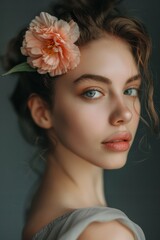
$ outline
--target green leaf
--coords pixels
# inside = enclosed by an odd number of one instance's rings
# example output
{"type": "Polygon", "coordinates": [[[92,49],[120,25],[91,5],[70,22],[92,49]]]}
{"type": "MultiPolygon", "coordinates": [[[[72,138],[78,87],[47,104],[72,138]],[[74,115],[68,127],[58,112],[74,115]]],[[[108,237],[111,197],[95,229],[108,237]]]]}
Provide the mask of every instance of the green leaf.
{"type": "Polygon", "coordinates": [[[35,72],[36,70],[36,69],[31,67],[27,62],[26,62],[19,64],[14,67],[7,72],[1,75],[4,76],[14,73],[19,72],[35,72]]]}

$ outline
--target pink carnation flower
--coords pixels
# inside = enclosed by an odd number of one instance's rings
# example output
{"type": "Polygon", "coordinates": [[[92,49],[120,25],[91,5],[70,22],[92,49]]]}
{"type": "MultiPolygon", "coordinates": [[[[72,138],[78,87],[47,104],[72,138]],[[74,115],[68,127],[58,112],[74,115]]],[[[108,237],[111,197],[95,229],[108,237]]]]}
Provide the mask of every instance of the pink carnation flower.
{"type": "Polygon", "coordinates": [[[21,49],[22,55],[28,56],[27,61],[30,66],[37,69],[37,71],[41,74],[49,73],[51,77],[52,76],[60,75],[67,72],[67,71],[75,68],[79,64],[80,60],[80,52],[78,47],[74,44],[79,37],[79,29],[77,24],[72,20],[68,23],[63,20],[59,20],[55,17],[47,13],[43,12],[38,16],[30,23],[29,30],[26,31],[21,49]]]}

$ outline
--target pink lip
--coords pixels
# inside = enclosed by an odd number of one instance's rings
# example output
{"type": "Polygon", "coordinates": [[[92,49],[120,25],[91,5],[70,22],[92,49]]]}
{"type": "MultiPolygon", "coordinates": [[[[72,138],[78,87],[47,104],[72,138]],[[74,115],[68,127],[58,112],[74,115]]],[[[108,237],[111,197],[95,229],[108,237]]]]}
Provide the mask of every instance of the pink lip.
{"type": "Polygon", "coordinates": [[[108,138],[101,143],[107,148],[107,149],[111,151],[118,152],[127,151],[130,147],[130,142],[132,139],[132,135],[128,132],[119,132],[121,133],[117,133],[108,138]]]}

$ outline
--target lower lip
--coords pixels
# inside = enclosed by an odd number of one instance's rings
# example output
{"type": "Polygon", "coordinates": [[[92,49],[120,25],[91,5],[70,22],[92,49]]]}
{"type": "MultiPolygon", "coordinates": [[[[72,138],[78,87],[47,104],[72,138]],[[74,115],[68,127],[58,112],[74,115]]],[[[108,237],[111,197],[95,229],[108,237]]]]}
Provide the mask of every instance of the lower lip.
{"type": "Polygon", "coordinates": [[[129,149],[130,145],[128,141],[122,141],[120,142],[108,142],[104,143],[104,145],[108,150],[116,152],[120,152],[127,151],[129,149]]]}

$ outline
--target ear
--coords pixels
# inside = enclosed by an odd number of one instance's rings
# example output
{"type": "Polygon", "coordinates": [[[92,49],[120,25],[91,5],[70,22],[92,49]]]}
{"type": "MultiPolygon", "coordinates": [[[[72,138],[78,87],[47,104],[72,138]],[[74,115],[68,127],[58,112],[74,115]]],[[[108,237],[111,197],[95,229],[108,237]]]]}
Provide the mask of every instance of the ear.
{"type": "Polygon", "coordinates": [[[52,127],[52,122],[51,113],[47,104],[43,99],[36,94],[33,94],[29,97],[28,102],[28,107],[31,113],[31,115],[35,123],[40,127],[46,129],[48,129],[52,127]]]}

